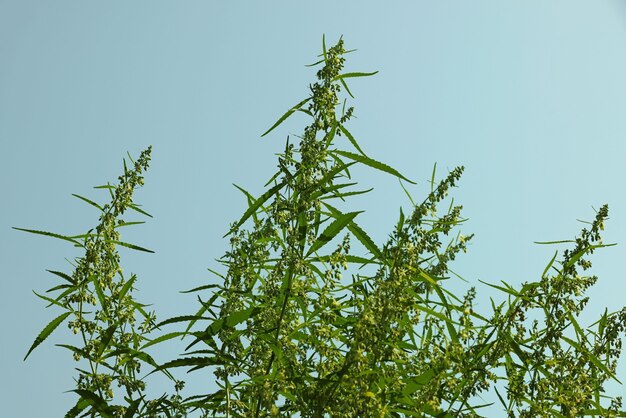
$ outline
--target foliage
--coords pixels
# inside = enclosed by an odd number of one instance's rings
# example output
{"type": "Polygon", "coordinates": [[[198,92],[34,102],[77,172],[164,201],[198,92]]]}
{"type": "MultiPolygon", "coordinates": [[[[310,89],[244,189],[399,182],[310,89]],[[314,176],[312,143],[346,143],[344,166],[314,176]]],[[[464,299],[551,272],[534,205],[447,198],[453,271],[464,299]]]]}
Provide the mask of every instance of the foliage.
{"type": "Polygon", "coordinates": [[[346,51],[342,40],[322,53],[311,95],[287,111],[266,133],[264,137],[297,111],[312,118],[296,145],[288,139],[266,191],[257,198],[240,187],[249,207],[229,231],[230,248],[220,260],[225,273],[215,272],[219,281],[192,289],[200,303],[197,313],[170,318],[155,326],[155,316],[132,297],[136,276],[124,279],[116,245],[147,251],[121,241],[117,228],[135,223],[120,220],[127,208],[147,214],[131,201],[133,190],[144,183],[140,174],[147,168],[151,148],[143,152],[131,171],[126,168],[118,186],[102,186],[110,191],[111,203],[103,206],[77,195],[102,212],[97,229],[76,237],[31,230],[26,231],[63,239],[85,249],[85,255],[77,260],[73,274],[51,272],[65,281],[49,291],[60,293],[54,298],[39,296],[66,311],[44,328],[27,355],[64,322],[81,338],[81,346],[63,345],[88,369],[78,369],[77,390],[80,399],[67,416],[114,416],[125,417],[184,416],[195,412],[207,416],[246,417],[337,417],[432,416],[437,417],[482,416],[479,394],[495,393],[508,417],[626,416],[621,410],[621,399],[604,396],[605,383],[615,376],[626,319],[626,310],[604,315],[587,329],[577,321],[588,300],[584,293],[598,278],[583,274],[591,265],[587,256],[603,246],[600,235],[609,210],[603,205],[588,229],[583,230],[557,262],[557,251],[537,281],[525,283],[518,289],[506,283],[491,286],[502,292],[506,300],[481,315],[474,311],[475,288],[458,298],[445,283],[452,276],[448,266],[473,237],[461,235],[456,227],[463,222],[461,207],[447,202],[448,194],[461,178],[461,166],[436,183],[433,169],[431,191],[419,202],[405,189],[413,205],[409,214],[400,209],[399,218],[385,243],[378,245],[357,222],[360,211],[345,211],[346,199],[369,191],[356,189],[349,169],[359,163],[409,182],[400,172],[366,155],[346,126],[354,111],[339,97],[343,88],[352,97],[345,80],[375,73],[342,73],[346,51]],[[208,371],[218,390],[181,397],[182,383],[169,372],[177,367],[196,372],[208,371]],[[176,394],[147,400],[144,377],[139,377],[141,364],[172,379],[176,394]],[[188,349],[179,357],[158,366],[147,350],[178,337],[187,337],[188,349]],[[114,405],[113,381],[121,387],[124,405],[114,405]],[[183,328],[154,336],[149,334],[173,325],[183,328]],[[352,150],[337,147],[346,138],[352,150]]]}

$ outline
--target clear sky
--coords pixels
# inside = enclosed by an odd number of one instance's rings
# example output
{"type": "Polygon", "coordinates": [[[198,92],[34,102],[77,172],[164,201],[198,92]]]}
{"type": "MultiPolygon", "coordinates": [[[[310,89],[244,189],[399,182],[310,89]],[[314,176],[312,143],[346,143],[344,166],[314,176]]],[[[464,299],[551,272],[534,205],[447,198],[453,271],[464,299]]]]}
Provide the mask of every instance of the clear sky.
{"type": "MultiPolygon", "coordinates": [[[[467,254],[452,267],[470,282],[505,280],[514,284],[538,278],[554,250],[532,242],[572,238],[603,202],[611,207],[604,240],[620,244],[597,253],[592,260],[600,281],[591,293],[588,324],[607,306],[614,311],[626,303],[623,261],[626,257],[626,208],[624,159],[626,155],[626,4],[620,0],[582,1],[375,1],[260,2],[210,1],[68,1],[0,0],[0,237],[0,296],[0,369],[3,373],[0,396],[4,417],[62,416],[76,400],[71,393],[74,363],[67,352],[53,344],[65,342],[63,332],[47,340],[25,363],[21,360],[38,332],[58,311],[46,310],[30,290],[45,291],[55,281],[44,269],[71,270],[66,259],[80,254],[62,242],[13,231],[11,225],[78,235],[97,223],[97,213],[71,196],[71,192],[104,199],[92,186],[116,180],[126,151],[135,156],[152,143],[153,163],[137,199],[155,218],[124,235],[127,240],[156,250],[156,255],[123,251],[123,266],[139,275],[137,298],[153,304],[161,318],[191,311],[194,297],[175,293],[213,279],[206,270],[224,252],[226,242],[221,237],[246,204],[231,182],[258,193],[275,168],[275,156],[288,134],[299,134],[306,120],[298,117],[262,140],[260,136],[283,112],[308,94],[307,85],[314,80],[314,71],[307,67],[321,50],[322,33],[331,43],[343,35],[347,47],[359,49],[348,57],[349,71],[381,71],[377,76],[352,82],[356,111],[350,129],[370,156],[388,163],[419,183],[416,191],[425,190],[435,161],[441,174],[459,164],[467,170],[455,194],[469,220],[462,231],[477,234],[467,254]]],[[[379,243],[385,239],[406,199],[395,179],[364,170],[360,185],[377,188],[353,209],[367,209],[358,219],[379,243]]],[[[489,311],[484,297],[477,310],[489,311]]]]}

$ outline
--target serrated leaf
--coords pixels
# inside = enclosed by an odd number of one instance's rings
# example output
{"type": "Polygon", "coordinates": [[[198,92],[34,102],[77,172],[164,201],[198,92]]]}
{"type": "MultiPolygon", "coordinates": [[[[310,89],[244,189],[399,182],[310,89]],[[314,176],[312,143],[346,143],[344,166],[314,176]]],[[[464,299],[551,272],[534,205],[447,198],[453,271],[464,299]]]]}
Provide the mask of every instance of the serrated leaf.
{"type": "Polygon", "coordinates": [[[74,285],[75,284],[75,280],[72,277],[65,273],[57,271],[49,270],[45,270],[47,271],[62,278],[66,280],[70,283],[74,285]]]}
{"type": "Polygon", "coordinates": [[[381,171],[391,174],[408,182],[412,184],[417,184],[410,180],[391,167],[385,164],[370,158],[366,156],[353,153],[345,151],[338,150],[334,150],[333,153],[337,154],[361,163],[381,171]]]}
{"type": "Polygon", "coordinates": [[[240,219],[230,230],[224,237],[228,236],[231,233],[240,226],[264,203],[272,196],[280,190],[286,183],[282,182],[276,185],[267,191],[257,199],[255,200],[254,204],[250,205],[244,213],[240,219]]]}
{"type": "Polygon", "coordinates": [[[333,81],[342,80],[347,78],[351,78],[364,77],[372,76],[378,73],[380,71],[375,71],[373,72],[353,72],[341,74],[337,76],[333,79],[333,81]]]}
{"type": "Polygon", "coordinates": [[[72,391],[78,394],[82,399],[86,400],[88,404],[92,406],[94,410],[100,413],[102,418],[107,418],[112,416],[109,410],[110,409],[108,404],[105,400],[95,393],[91,391],[84,389],[76,389],[72,391]]]}
{"type": "Polygon", "coordinates": [[[108,315],[108,310],[106,304],[106,298],[102,289],[99,282],[98,277],[94,274],[92,275],[91,275],[90,279],[94,286],[98,300],[104,312],[108,315]]]}
{"type": "Polygon", "coordinates": [[[595,356],[584,347],[579,344],[571,339],[565,336],[561,336],[561,338],[573,347],[579,352],[586,355],[586,356],[594,365],[600,369],[609,376],[616,381],[621,384],[621,381],[616,377],[614,373],[609,370],[606,365],[605,365],[595,356]]]}
{"type": "MultiPolygon", "coordinates": [[[[384,263],[382,253],[375,243],[369,236],[356,222],[352,221],[348,226],[349,231],[364,245],[367,250],[379,260],[384,263]]],[[[326,203],[323,205],[336,215],[342,213],[337,209],[326,203]]]]}
{"type": "Polygon", "coordinates": [[[546,279],[546,275],[550,268],[553,264],[558,254],[558,250],[556,251],[555,251],[554,255],[550,261],[546,266],[543,272],[541,277],[546,279]]]}
{"type": "MultiPolygon", "coordinates": [[[[346,262],[351,263],[360,264],[364,265],[373,263],[373,261],[372,260],[367,258],[349,254],[347,254],[346,256],[345,254],[346,262]]],[[[330,255],[324,255],[326,256],[321,256],[314,258],[311,259],[311,261],[316,262],[329,262],[331,257],[330,255]]]]}
{"type": "Polygon", "coordinates": [[[34,234],[47,236],[71,242],[78,246],[82,245],[77,241],[71,237],[58,234],[45,231],[37,230],[26,229],[22,228],[14,227],[11,229],[13,229],[34,234]]]}
{"type": "Polygon", "coordinates": [[[101,339],[98,348],[97,356],[100,357],[104,352],[108,346],[113,336],[118,325],[119,324],[115,323],[107,328],[101,335],[101,339]]]}
{"type": "Polygon", "coordinates": [[[428,383],[435,377],[435,373],[432,369],[428,369],[412,379],[404,385],[404,388],[402,389],[402,393],[407,396],[411,395],[428,383]]]}
{"type": "Polygon", "coordinates": [[[54,319],[44,328],[36,338],[27,353],[23,360],[25,360],[35,348],[39,345],[71,314],[71,312],[65,312],[54,319]]]}
{"type": "Polygon", "coordinates": [[[362,155],[366,157],[366,155],[362,149],[360,147],[353,136],[352,135],[343,125],[339,125],[339,127],[341,131],[348,139],[352,144],[362,155]]]}
{"type": "Polygon", "coordinates": [[[576,242],[573,240],[560,240],[556,241],[536,241],[534,242],[535,244],[544,245],[561,244],[564,243],[571,243],[576,242]]]}
{"type": "Polygon", "coordinates": [[[354,96],[351,92],[347,84],[344,79],[340,79],[340,81],[343,86],[346,90],[346,91],[352,99],[354,96]]]}
{"type": "Polygon", "coordinates": [[[103,211],[103,208],[99,205],[91,200],[84,197],[80,195],[76,194],[73,194],[71,195],[93,206],[97,208],[101,211],[103,211]]]}
{"type": "Polygon", "coordinates": [[[144,215],[152,218],[153,216],[139,207],[139,205],[130,203],[128,206],[129,208],[135,211],[144,215]]]}
{"type": "Polygon", "coordinates": [[[119,228],[129,226],[144,224],[147,222],[143,221],[137,221],[127,222],[123,221],[122,223],[118,223],[115,227],[116,229],[119,228]]]}
{"type": "Polygon", "coordinates": [[[195,367],[199,366],[203,367],[221,364],[216,357],[187,357],[173,360],[165,363],[159,366],[155,369],[156,371],[161,370],[179,367],[195,367]]]}
{"type": "Polygon", "coordinates": [[[182,332],[178,331],[178,332],[167,333],[149,341],[141,347],[141,350],[147,349],[146,348],[159,343],[165,341],[181,336],[186,335],[186,332],[182,332]]]}
{"type": "Polygon", "coordinates": [[[132,401],[126,410],[125,415],[124,413],[124,418],[130,418],[134,417],[137,411],[140,404],[140,399],[135,399],[137,400],[132,401]]]}
{"type": "Polygon", "coordinates": [[[307,258],[308,256],[322,247],[330,241],[354,219],[361,211],[356,212],[352,212],[344,214],[339,214],[333,222],[325,228],[325,229],[316,240],[310,247],[306,255],[307,258]]]}
{"type": "Polygon", "coordinates": [[[130,279],[126,282],[120,291],[119,295],[118,296],[118,300],[122,301],[122,300],[131,288],[134,283],[135,282],[137,277],[136,275],[132,275],[130,279]]]}
{"type": "Polygon", "coordinates": [[[183,291],[178,292],[181,293],[191,293],[203,290],[214,288],[216,287],[221,288],[221,286],[217,284],[209,284],[207,285],[203,285],[189,290],[183,291]]]}
{"type": "Polygon", "coordinates": [[[277,127],[292,114],[296,111],[303,105],[312,99],[312,97],[303,100],[288,110],[284,115],[279,118],[277,122],[276,122],[265,132],[260,137],[264,137],[277,127]]]}
{"type": "Polygon", "coordinates": [[[154,251],[132,244],[120,241],[116,241],[113,240],[109,241],[115,244],[118,245],[132,249],[139,251],[151,253],[154,253],[154,251]]]}
{"type": "Polygon", "coordinates": [[[43,295],[41,295],[34,291],[33,292],[36,296],[50,303],[46,306],[46,308],[55,305],[60,307],[66,309],[66,306],[59,302],[65,295],[71,293],[75,289],[71,288],[64,292],[55,299],[53,299],[43,295]]]}
{"type": "Polygon", "coordinates": [[[170,318],[159,323],[157,326],[158,327],[169,324],[183,322],[202,320],[207,320],[211,318],[208,318],[196,315],[181,315],[183,316],[178,316],[170,318]]]}

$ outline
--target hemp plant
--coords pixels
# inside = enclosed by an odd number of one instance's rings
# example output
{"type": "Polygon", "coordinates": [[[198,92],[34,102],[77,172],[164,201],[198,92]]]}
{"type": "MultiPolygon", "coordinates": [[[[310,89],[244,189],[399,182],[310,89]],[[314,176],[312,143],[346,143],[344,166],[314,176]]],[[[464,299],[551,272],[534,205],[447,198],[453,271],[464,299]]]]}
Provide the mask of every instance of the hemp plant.
{"type": "MultiPolygon", "coordinates": [[[[124,160],[124,172],[115,186],[109,184],[95,187],[109,192],[111,202],[101,205],[81,195],[73,195],[100,211],[99,224],[85,234],[70,236],[43,231],[18,228],[16,229],[67,241],[84,250],[84,255],[74,261],[72,273],[47,270],[63,281],[45,292],[57,294],[51,297],[34,292],[41,299],[65,311],[50,322],[35,339],[25,358],[64,322],[78,337],[79,345],[63,344],[58,346],[68,349],[79,364],[75,393],[79,396],[77,403],[65,416],[70,417],[119,417],[154,416],[161,411],[168,416],[178,416],[180,397],[176,395],[150,400],[145,395],[145,378],[140,376],[143,363],[154,369],[158,366],[151,356],[142,349],[155,325],[155,313],[144,310],[147,305],[139,303],[133,296],[137,276],[133,274],[129,277],[125,276],[121,267],[117,245],[141,251],[153,252],[139,246],[120,241],[120,228],[143,223],[138,221],[128,222],[121,218],[128,209],[147,216],[151,216],[132,201],[133,192],[144,183],[142,174],[148,167],[151,151],[149,146],[140,156],[130,170],[124,160]],[[124,404],[112,404],[117,387],[123,398],[124,404]]],[[[169,372],[163,373],[174,381],[176,392],[183,384],[175,380],[169,372]]]]}
{"type": "Polygon", "coordinates": [[[439,181],[433,169],[430,192],[418,200],[404,187],[413,182],[395,169],[368,156],[347,128],[355,110],[346,101],[354,97],[346,82],[351,78],[372,76],[376,72],[343,72],[346,52],[341,38],[336,45],[322,50],[316,82],[310,85],[310,95],[288,110],[263,136],[273,131],[296,112],[311,118],[296,142],[288,138],[264,193],[257,197],[237,185],[249,205],[240,218],[229,226],[229,249],[218,261],[224,271],[211,270],[218,280],[192,289],[200,303],[196,311],[155,323],[155,316],[131,296],[137,276],[123,277],[116,245],[149,251],[121,241],[117,228],[139,222],[124,222],[120,217],[129,209],[148,215],[132,201],[132,191],[143,183],[141,174],[147,167],[150,149],[144,151],[131,171],[126,168],[118,186],[107,185],[112,201],[103,207],[81,196],[76,196],[101,210],[100,225],[85,235],[67,236],[32,230],[25,231],[67,240],[86,250],[72,274],[51,272],[66,281],[49,291],[61,293],[56,297],[38,296],[65,311],[40,332],[28,354],[65,321],[80,336],[81,346],[61,344],[89,368],[78,369],[77,404],[66,416],[146,417],[202,415],[208,417],[479,417],[492,412],[495,406],[480,399],[488,394],[496,397],[507,417],[542,417],[625,416],[620,398],[604,395],[606,382],[615,379],[626,323],[626,310],[605,314],[588,328],[579,325],[579,316],[589,300],[583,295],[598,278],[582,274],[591,266],[587,256],[603,246],[600,235],[609,214],[605,205],[575,240],[555,242],[573,244],[558,263],[556,252],[537,281],[523,283],[519,289],[508,284],[485,284],[503,292],[504,302],[492,302],[490,312],[475,312],[476,287],[460,295],[447,284],[456,276],[448,265],[464,252],[473,235],[464,235],[457,229],[464,221],[460,206],[447,196],[460,180],[464,167],[455,168],[439,181]],[[357,189],[350,170],[358,164],[396,177],[412,205],[407,213],[401,208],[384,244],[377,244],[357,222],[362,211],[351,209],[347,201],[372,189],[357,189]],[[149,400],[145,394],[145,376],[139,376],[142,363],[151,373],[161,372],[173,381],[175,394],[149,400]],[[195,388],[195,394],[180,394],[183,384],[169,372],[176,367],[206,373],[216,389],[195,388]],[[177,338],[187,339],[187,349],[178,357],[158,365],[146,350],[177,338]],[[113,404],[115,382],[120,387],[125,404],[113,404]],[[174,325],[182,328],[158,335],[156,331],[174,325]]]}

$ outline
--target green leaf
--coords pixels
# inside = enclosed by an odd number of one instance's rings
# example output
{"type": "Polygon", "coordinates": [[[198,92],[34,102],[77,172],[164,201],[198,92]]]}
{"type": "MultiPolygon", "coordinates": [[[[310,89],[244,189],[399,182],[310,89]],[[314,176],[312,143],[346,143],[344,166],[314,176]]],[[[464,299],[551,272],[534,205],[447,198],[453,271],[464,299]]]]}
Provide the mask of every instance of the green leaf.
{"type": "Polygon", "coordinates": [[[435,187],[435,180],[436,170],[437,164],[435,163],[432,171],[430,185],[431,183],[431,195],[434,191],[435,187]]]}
{"type": "Polygon", "coordinates": [[[384,262],[382,253],[375,243],[363,229],[359,225],[354,222],[349,224],[348,228],[357,239],[364,245],[367,250],[379,260],[382,262],[384,262]]]}
{"type": "Polygon", "coordinates": [[[83,245],[71,237],[58,234],[45,231],[37,230],[33,230],[15,227],[12,228],[16,230],[17,230],[34,234],[47,236],[51,237],[68,241],[73,243],[78,246],[79,246],[83,245]]]}
{"type": "Polygon", "coordinates": [[[88,353],[83,349],[81,349],[75,346],[64,344],[55,344],[55,346],[65,348],[75,353],[79,354],[83,357],[88,357],[88,353]]]}
{"type": "Polygon", "coordinates": [[[78,394],[82,399],[86,400],[88,404],[92,406],[94,410],[100,413],[102,418],[112,418],[109,405],[105,400],[95,393],[91,391],[84,389],[76,389],[71,391],[78,394]]]}
{"type": "Polygon", "coordinates": [[[57,290],[66,289],[70,289],[74,290],[75,288],[75,286],[68,284],[60,284],[62,285],[58,285],[46,290],[46,293],[49,293],[57,290]]]}
{"type": "Polygon", "coordinates": [[[129,226],[144,224],[147,222],[143,221],[139,221],[127,222],[123,221],[122,223],[118,223],[115,227],[116,229],[119,228],[129,226]]]}
{"type": "Polygon", "coordinates": [[[139,251],[151,253],[154,253],[154,251],[145,248],[132,244],[120,241],[117,241],[111,240],[108,242],[111,242],[115,244],[139,251]]]}
{"type": "Polygon", "coordinates": [[[165,341],[182,336],[186,335],[186,332],[182,332],[178,331],[180,332],[174,332],[165,334],[158,337],[149,341],[141,347],[141,350],[147,349],[146,348],[159,343],[165,341]]]}
{"type": "Polygon", "coordinates": [[[365,157],[366,157],[366,155],[362,149],[360,147],[353,136],[352,135],[343,125],[339,125],[339,127],[341,131],[348,139],[357,150],[365,157]]]}
{"type": "Polygon", "coordinates": [[[368,188],[370,189],[352,191],[348,192],[333,192],[332,196],[328,196],[322,197],[319,199],[324,200],[338,198],[344,201],[345,201],[345,197],[353,196],[357,195],[366,194],[372,191],[374,189],[372,188],[368,188]]]}
{"type": "Polygon", "coordinates": [[[396,229],[397,233],[401,233],[403,226],[404,228],[405,216],[403,212],[402,207],[400,207],[400,213],[397,225],[396,224],[396,229]]]}
{"type": "Polygon", "coordinates": [[[139,399],[135,399],[137,400],[132,401],[126,410],[125,415],[124,413],[124,418],[133,418],[138,409],[141,400],[139,399]]]}
{"type": "MultiPolygon", "coordinates": [[[[359,227],[357,223],[353,221],[348,224],[349,231],[364,245],[367,250],[379,260],[382,262],[384,262],[382,253],[374,242],[364,230],[359,227]]],[[[324,206],[332,213],[336,216],[341,215],[340,211],[327,203],[323,202],[324,206]]]]}
{"type": "Polygon", "coordinates": [[[321,60],[314,62],[315,63],[305,65],[305,67],[313,67],[318,65],[324,62],[324,59],[321,59],[321,60]]]}
{"type": "Polygon", "coordinates": [[[225,318],[225,324],[229,327],[233,327],[246,320],[249,318],[254,316],[262,310],[258,307],[249,308],[237,311],[225,318]]]}
{"type": "Polygon", "coordinates": [[[352,99],[354,96],[351,92],[347,84],[344,79],[340,79],[341,84],[342,84],[346,91],[352,99]]]}
{"type": "Polygon", "coordinates": [[[537,241],[533,242],[536,244],[545,245],[559,244],[564,243],[572,243],[576,241],[570,240],[560,240],[558,241],[537,241]]]}
{"type": "Polygon", "coordinates": [[[136,275],[132,275],[130,279],[126,282],[120,291],[118,298],[119,302],[120,300],[121,302],[131,288],[136,280],[137,276],[136,275]]]}
{"type": "MultiPolygon", "coordinates": [[[[453,320],[453,319],[446,316],[441,313],[434,310],[418,303],[414,303],[412,308],[422,311],[439,319],[445,322],[446,326],[448,327],[448,331],[451,333],[451,337],[456,341],[458,340],[458,336],[456,335],[456,331],[454,330],[453,325],[461,325],[453,320]],[[450,326],[452,326],[452,330],[450,330],[450,326]]],[[[409,293],[414,293],[413,291],[409,291],[409,293]]]]}
{"type": "Polygon", "coordinates": [[[76,405],[66,412],[64,418],[76,418],[80,412],[86,408],[90,404],[83,399],[81,398],[77,401],[76,405]]]}
{"type": "MultiPolygon", "coordinates": [[[[373,261],[372,260],[367,258],[349,254],[345,255],[346,261],[346,262],[364,265],[373,263],[373,261]]],[[[324,255],[326,256],[321,256],[314,258],[311,259],[311,261],[316,262],[329,262],[330,260],[330,255],[324,255]]]]}
{"type": "Polygon", "coordinates": [[[181,315],[183,316],[178,316],[170,318],[161,322],[156,326],[159,327],[159,328],[164,325],[175,323],[192,321],[203,320],[208,320],[211,318],[208,318],[196,315],[181,315]]]}
{"type": "Polygon", "coordinates": [[[602,337],[607,324],[608,314],[608,310],[606,307],[604,313],[598,322],[598,332],[600,337],[602,337]]]}
{"type": "Polygon", "coordinates": [[[25,360],[35,348],[39,345],[71,314],[71,312],[65,312],[54,319],[44,328],[36,338],[27,353],[23,360],[25,360]]]}
{"type": "Polygon", "coordinates": [[[391,167],[385,164],[365,156],[356,154],[350,152],[338,150],[335,150],[331,152],[337,154],[361,163],[376,169],[393,175],[406,181],[412,184],[417,184],[410,180],[391,167]]]}
{"type": "Polygon", "coordinates": [[[118,324],[116,323],[107,328],[101,335],[101,338],[100,343],[98,347],[97,357],[103,356],[102,355],[108,346],[117,328],[118,324]]]}
{"type": "Polygon", "coordinates": [[[195,367],[199,366],[203,367],[222,364],[221,363],[218,358],[213,356],[214,357],[191,357],[176,359],[165,363],[159,366],[155,369],[156,371],[161,370],[179,367],[189,367],[193,366],[195,367]]]}
{"type": "Polygon", "coordinates": [[[232,314],[224,318],[219,318],[214,321],[202,332],[193,334],[196,335],[196,339],[192,343],[187,346],[187,350],[199,342],[208,340],[218,333],[219,331],[225,327],[233,327],[253,316],[257,315],[262,310],[257,306],[233,312],[232,314]]]}
{"type": "Polygon", "coordinates": [[[45,308],[55,305],[65,309],[67,307],[58,301],[67,294],[71,293],[75,290],[72,288],[70,288],[57,297],[57,299],[53,299],[43,295],[41,295],[34,291],[33,292],[36,296],[50,303],[45,308]]]}
{"type": "Polygon", "coordinates": [[[353,220],[358,214],[363,212],[349,212],[351,213],[341,214],[329,225],[325,229],[316,240],[310,247],[306,255],[307,258],[308,256],[322,247],[331,240],[353,220]]]}
{"type": "Polygon", "coordinates": [[[545,268],[543,272],[541,277],[546,279],[546,275],[550,268],[553,264],[558,254],[558,249],[548,264],[545,268]]]}
{"type": "Polygon", "coordinates": [[[292,114],[296,111],[300,109],[299,108],[312,99],[312,97],[310,97],[303,100],[288,110],[284,115],[279,118],[277,122],[273,125],[265,132],[260,136],[263,137],[270,133],[273,130],[278,126],[292,114]]]}
{"type": "MultiPolygon", "coordinates": [[[[480,282],[488,286],[502,291],[508,294],[518,297],[520,296],[520,292],[519,292],[512,288],[508,287],[504,287],[489,283],[479,279],[479,283],[480,282]]],[[[505,285],[507,284],[503,282],[505,285]]]]}
{"type": "Polygon", "coordinates": [[[70,283],[74,285],[76,283],[74,279],[70,276],[65,273],[57,271],[49,270],[45,270],[47,271],[62,278],[66,280],[70,283]]]}
{"type": "Polygon", "coordinates": [[[93,206],[97,208],[101,211],[103,211],[103,208],[99,205],[91,200],[77,194],[73,194],[71,195],[93,206]]]}
{"type": "Polygon", "coordinates": [[[434,370],[428,369],[417,376],[413,378],[405,384],[403,390],[402,388],[402,393],[407,396],[411,395],[421,388],[426,385],[434,378],[435,374],[434,370]]]}
{"type": "Polygon", "coordinates": [[[98,299],[100,305],[105,313],[105,314],[109,315],[108,314],[106,303],[106,298],[102,289],[99,282],[98,277],[94,274],[90,275],[90,279],[94,285],[98,299]]]}
{"type": "Polygon", "coordinates": [[[561,336],[562,339],[568,343],[573,347],[580,353],[585,355],[587,359],[597,367],[609,376],[616,381],[621,384],[621,382],[614,374],[614,373],[609,370],[606,365],[605,365],[585,347],[582,346],[576,342],[565,336],[561,336]]]}
{"type": "Polygon", "coordinates": [[[333,81],[342,80],[347,78],[351,78],[364,77],[372,76],[378,73],[380,71],[375,71],[373,72],[353,72],[341,74],[337,76],[333,79],[333,81]]]}
{"type": "Polygon", "coordinates": [[[257,199],[255,201],[244,213],[240,219],[230,230],[224,237],[228,236],[230,234],[240,226],[254,213],[256,213],[257,209],[271,197],[277,193],[285,184],[283,181],[265,192],[264,194],[257,199]]]}
{"type": "Polygon", "coordinates": [[[135,211],[144,215],[152,218],[152,215],[141,209],[140,209],[139,205],[130,203],[128,206],[129,208],[135,211]]]}

